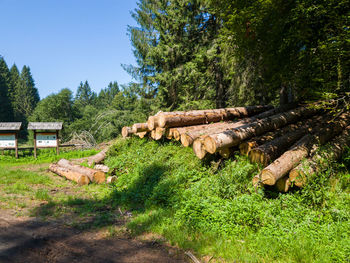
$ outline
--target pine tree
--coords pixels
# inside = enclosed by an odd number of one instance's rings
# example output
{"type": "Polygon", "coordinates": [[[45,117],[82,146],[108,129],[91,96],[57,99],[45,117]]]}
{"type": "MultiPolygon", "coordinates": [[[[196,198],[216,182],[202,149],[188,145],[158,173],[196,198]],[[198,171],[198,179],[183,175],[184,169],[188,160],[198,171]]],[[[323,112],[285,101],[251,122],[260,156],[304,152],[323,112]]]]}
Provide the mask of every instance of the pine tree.
{"type": "Polygon", "coordinates": [[[173,109],[178,108],[190,108],[213,107],[216,99],[218,105],[223,106],[225,91],[221,68],[216,57],[220,51],[215,40],[217,35],[220,24],[214,15],[210,13],[203,1],[195,0],[191,1],[179,0],[164,1],[150,0],[141,0],[136,11],[133,15],[139,26],[129,28],[133,47],[138,66],[126,68],[129,73],[141,80],[145,96],[151,95],[156,96],[160,107],[173,109]]]}
{"type": "Polygon", "coordinates": [[[13,64],[13,65],[10,70],[10,81],[9,92],[8,92],[10,99],[12,105],[14,105],[15,101],[16,87],[20,80],[20,74],[18,69],[16,65],[17,64],[13,64]]]}
{"type": "Polygon", "coordinates": [[[96,93],[92,91],[88,81],[85,81],[85,83],[81,82],[79,86],[78,87],[77,92],[75,98],[75,106],[81,109],[88,105],[94,105],[97,97],[96,93]]]}
{"type": "Polygon", "coordinates": [[[24,122],[27,122],[28,118],[33,112],[37,104],[40,100],[39,94],[37,88],[35,87],[35,83],[30,71],[30,67],[24,66],[21,73],[20,78],[15,88],[15,97],[14,102],[15,118],[24,122]]]}
{"type": "Polygon", "coordinates": [[[97,104],[96,106],[99,108],[105,108],[109,106],[112,102],[116,94],[117,95],[120,91],[119,86],[117,82],[110,82],[107,88],[102,89],[98,95],[97,104]]]}
{"type": "Polygon", "coordinates": [[[0,58],[0,122],[13,121],[13,113],[12,106],[10,102],[9,94],[10,80],[10,73],[7,65],[5,61],[1,56],[0,58]]]}

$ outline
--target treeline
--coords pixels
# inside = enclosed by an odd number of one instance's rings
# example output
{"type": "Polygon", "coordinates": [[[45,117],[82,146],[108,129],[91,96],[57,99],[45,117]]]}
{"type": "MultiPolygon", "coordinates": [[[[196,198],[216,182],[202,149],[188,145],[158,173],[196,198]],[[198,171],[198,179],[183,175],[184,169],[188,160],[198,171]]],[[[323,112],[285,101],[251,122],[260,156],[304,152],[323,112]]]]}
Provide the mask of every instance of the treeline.
{"type": "Polygon", "coordinates": [[[349,6],[347,0],[323,0],[319,1],[307,0],[262,0],[258,1],[234,0],[140,0],[133,16],[139,25],[128,29],[130,34],[138,66],[125,66],[128,71],[140,80],[145,96],[155,98],[155,108],[166,108],[170,110],[215,107],[219,108],[228,105],[284,103],[296,100],[314,100],[321,97],[327,97],[349,91],[350,71],[350,35],[349,6]]]}
{"type": "MultiPolygon", "coordinates": [[[[131,84],[120,87],[117,82],[110,82],[109,85],[98,93],[93,92],[88,82],[81,82],[76,91],[75,97],[72,91],[66,88],[41,100],[40,99],[35,83],[28,66],[24,66],[20,73],[15,64],[9,69],[4,59],[0,56],[0,122],[13,121],[21,121],[25,127],[29,121],[40,121],[45,122],[64,121],[64,129],[61,134],[63,141],[67,141],[73,138],[80,138],[97,142],[114,138],[120,133],[122,127],[128,123],[144,121],[150,109],[150,101],[139,96],[139,85],[135,84],[131,84]]],[[[28,139],[28,134],[24,130],[21,134],[21,139],[28,139]]]]}

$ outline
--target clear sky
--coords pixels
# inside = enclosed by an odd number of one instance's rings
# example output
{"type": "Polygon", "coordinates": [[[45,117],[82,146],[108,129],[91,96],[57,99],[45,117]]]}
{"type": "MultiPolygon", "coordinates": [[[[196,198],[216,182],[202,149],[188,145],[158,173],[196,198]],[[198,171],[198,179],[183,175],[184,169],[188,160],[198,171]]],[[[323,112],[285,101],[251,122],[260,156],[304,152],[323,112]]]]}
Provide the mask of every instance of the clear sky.
{"type": "Polygon", "coordinates": [[[110,81],[116,81],[120,84],[126,84],[133,79],[122,69],[121,64],[136,64],[127,30],[127,25],[137,25],[129,12],[135,9],[137,0],[0,0],[0,13],[2,24],[0,28],[0,55],[3,56],[9,67],[15,62],[20,71],[24,64],[30,67],[41,98],[67,87],[75,92],[80,82],[87,80],[93,90],[98,91],[107,86],[110,81]]]}

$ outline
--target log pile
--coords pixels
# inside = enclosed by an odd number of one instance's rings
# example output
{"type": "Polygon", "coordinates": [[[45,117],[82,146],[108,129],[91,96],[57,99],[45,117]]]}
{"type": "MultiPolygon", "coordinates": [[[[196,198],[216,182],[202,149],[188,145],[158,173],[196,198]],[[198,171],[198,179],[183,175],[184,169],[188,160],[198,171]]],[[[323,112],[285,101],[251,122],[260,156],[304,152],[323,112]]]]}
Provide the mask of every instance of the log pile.
{"type": "Polygon", "coordinates": [[[239,149],[240,154],[248,156],[251,162],[260,163],[263,167],[262,171],[253,178],[253,185],[274,185],[279,191],[286,192],[293,186],[301,187],[305,185],[309,175],[325,168],[326,164],[319,165],[321,159],[336,160],[340,158],[346,147],[350,145],[350,114],[346,112],[336,116],[321,107],[313,105],[302,105],[294,106],[288,105],[283,107],[274,108],[270,106],[253,106],[208,110],[165,112],[161,112],[149,117],[146,123],[137,123],[130,127],[123,127],[122,132],[123,137],[137,136],[141,138],[146,137],[156,140],[167,139],[181,142],[184,147],[192,146],[194,153],[198,158],[202,159],[209,155],[217,154],[224,158],[230,157],[233,152],[239,149]],[[329,141],[329,146],[321,155],[317,149],[329,141]]]}

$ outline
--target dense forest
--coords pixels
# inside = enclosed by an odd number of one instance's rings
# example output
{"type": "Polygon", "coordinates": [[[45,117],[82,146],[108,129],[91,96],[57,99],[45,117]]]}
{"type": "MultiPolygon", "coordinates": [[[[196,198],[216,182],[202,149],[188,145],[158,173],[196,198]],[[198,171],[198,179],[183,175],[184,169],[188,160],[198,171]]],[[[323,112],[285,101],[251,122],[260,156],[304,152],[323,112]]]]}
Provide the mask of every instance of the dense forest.
{"type": "Polygon", "coordinates": [[[137,8],[132,14],[138,25],[128,29],[137,65],[123,65],[136,81],[120,87],[116,82],[112,82],[97,94],[93,92],[87,81],[80,83],[74,97],[72,91],[64,89],[41,100],[29,68],[25,65],[20,73],[15,64],[9,69],[4,59],[0,57],[0,121],[65,121],[64,140],[70,139],[74,133],[89,132],[98,141],[109,139],[118,135],[122,126],[145,120],[147,115],[162,110],[180,110],[210,108],[254,104],[282,104],[294,101],[302,101],[333,97],[350,91],[350,30],[348,1],[275,0],[269,1],[222,0],[218,1],[178,0],[140,0],[137,8]]]}

